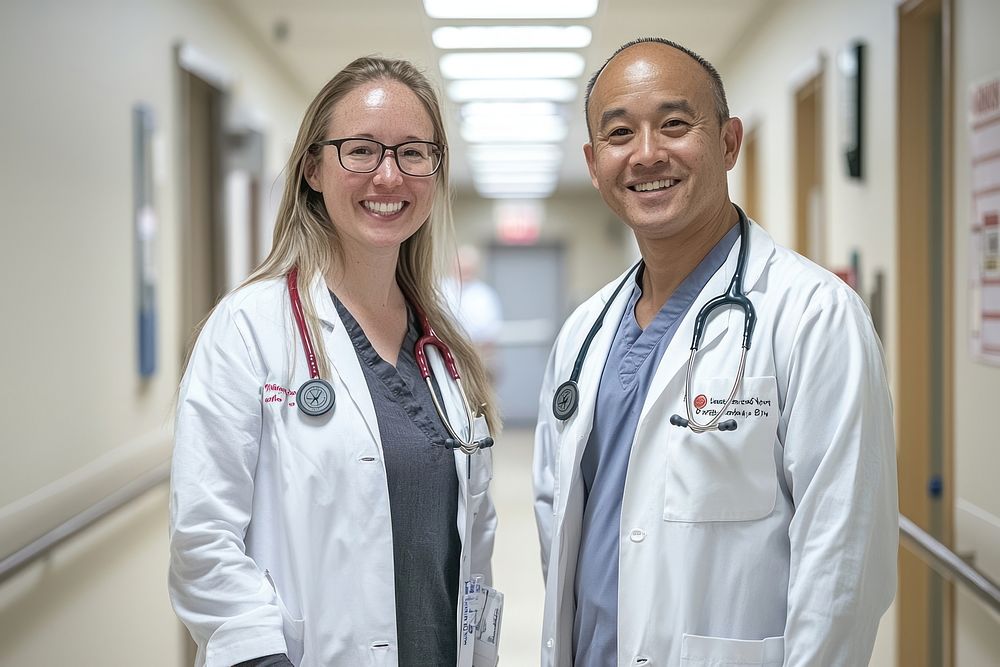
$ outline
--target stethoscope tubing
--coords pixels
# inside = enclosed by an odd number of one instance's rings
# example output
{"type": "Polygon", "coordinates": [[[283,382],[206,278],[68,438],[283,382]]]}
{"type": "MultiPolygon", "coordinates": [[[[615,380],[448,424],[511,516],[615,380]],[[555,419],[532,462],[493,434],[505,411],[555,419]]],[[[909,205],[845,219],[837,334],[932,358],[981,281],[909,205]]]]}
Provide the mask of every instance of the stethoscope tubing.
{"type": "Polygon", "coordinates": [[[670,423],[676,426],[690,428],[695,434],[718,430],[725,431],[736,430],[737,422],[732,419],[720,421],[732,403],[741,385],[744,374],[747,353],[752,343],[752,336],[756,321],[756,313],[752,303],[746,296],[743,290],[743,280],[748,254],[749,222],[742,210],[736,207],[739,214],[740,236],[740,245],[736,269],[725,293],[712,299],[701,308],[696,318],[686,373],[683,399],[687,418],[683,419],[678,415],[673,415],[670,419],[670,423]],[[713,310],[728,305],[736,306],[744,311],[744,329],[739,367],[732,387],[728,397],[722,408],[706,423],[701,423],[696,420],[692,407],[691,387],[696,355],[700,347],[708,318],[713,310]]]}
{"type": "Polygon", "coordinates": [[[298,268],[294,267],[287,276],[287,283],[293,315],[299,332],[307,362],[311,379],[319,379],[320,377],[317,360],[302,310],[302,306],[298,288],[298,268]]]}
{"type": "MultiPolygon", "coordinates": [[[[725,293],[712,299],[701,308],[695,318],[691,348],[686,371],[683,397],[687,419],[675,414],[670,419],[670,423],[676,426],[689,428],[695,433],[717,430],[736,430],[736,420],[720,420],[731,405],[741,385],[744,376],[747,353],[751,346],[756,320],[756,313],[753,305],[743,292],[743,278],[747,264],[749,241],[749,221],[744,212],[736,205],[739,216],[740,240],[736,269],[725,293]],[[716,308],[732,305],[744,310],[744,328],[740,362],[733,386],[722,409],[707,423],[699,423],[695,418],[690,394],[695,361],[704,333],[708,317],[716,308]]],[[[579,378],[590,347],[600,329],[613,302],[632,276],[644,264],[641,259],[627,273],[616,288],[591,327],[578,353],[569,379],[559,386],[553,396],[552,410],[555,417],[562,421],[569,419],[576,411],[579,399],[579,378]]]]}
{"type": "Polygon", "coordinates": [[[425,380],[431,395],[433,403],[442,423],[453,441],[445,444],[450,448],[458,447],[466,454],[471,455],[482,446],[488,447],[493,444],[491,437],[477,442],[474,432],[474,415],[454,359],[449,347],[438,337],[423,310],[412,300],[410,300],[421,324],[423,334],[415,344],[414,355],[421,377],[425,380]],[[456,384],[461,396],[467,422],[468,438],[463,438],[452,425],[433,385],[430,366],[426,354],[426,347],[429,345],[436,348],[441,355],[448,374],[456,384]]]}
{"type": "MultiPolygon", "coordinates": [[[[453,356],[448,347],[435,333],[424,311],[417,305],[415,300],[409,299],[411,305],[416,312],[421,325],[422,333],[414,348],[414,356],[421,376],[427,384],[436,411],[450,438],[443,444],[450,449],[458,448],[467,455],[471,455],[481,448],[493,446],[493,439],[489,436],[476,440],[474,429],[475,418],[453,356]],[[440,353],[449,376],[455,382],[461,396],[467,422],[468,438],[463,438],[454,427],[431,380],[431,371],[425,349],[429,345],[436,348],[440,353]]],[[[297,393],[297,405],[303,413],[310,416],[322,416],[334,406],[335,396],[332,386],[320,376],[318,363],[303,311],[298,286],[298,267],[292,267],[287,276],[287,287],[293,315],[308,365],[310,379],[303,383],[297,393]]]]}

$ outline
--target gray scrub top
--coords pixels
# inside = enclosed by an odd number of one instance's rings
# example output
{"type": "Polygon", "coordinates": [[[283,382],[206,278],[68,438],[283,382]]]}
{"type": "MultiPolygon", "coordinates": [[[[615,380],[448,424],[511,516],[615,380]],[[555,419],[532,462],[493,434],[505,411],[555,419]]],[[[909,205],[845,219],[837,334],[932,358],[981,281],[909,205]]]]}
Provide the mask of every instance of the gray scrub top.
{"type": "Polygon", "coordinates": [[[373,401],[379,429],[387,478],[393,543],[398,653],[400,667],[438,667],[457,664],[457,604],[459,592],[461,541],[457,526],[459,484],[453,451],[443,447],[447,434],[434,407],[429,390],[416,365],[414,347],[419,334],[418,325],[412,315],[395,367],[382,359],[375,350],[359,324],[336,296],[330,293],[355,347],[373,401]]]}

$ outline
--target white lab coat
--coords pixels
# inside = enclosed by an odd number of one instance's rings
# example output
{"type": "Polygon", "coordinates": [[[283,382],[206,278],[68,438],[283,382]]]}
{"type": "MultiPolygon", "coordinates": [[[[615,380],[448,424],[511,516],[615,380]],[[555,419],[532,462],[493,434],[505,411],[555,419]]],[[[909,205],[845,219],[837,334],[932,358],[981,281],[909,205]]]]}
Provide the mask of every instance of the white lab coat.
{"type": "MultiPolygon", "coordinates": [[[[227,666],[262,655],[287,653],[294,664],[305,667],[397,665],[392,535],[388,492],[378,425],[370,393],[350,338],[321,279],[309,286],[321,321],[321,340],[331,361],[336,404],[326,416],[308,417],[295,407],[292,392],[310,377],[284,282],[274,278],[241,289],[223,299],[203,329],[180,388],[172,475],[170,593],[174,608],[198,644],[197,665],[227,666]]],[[[467,456],[456,449],[455,461],[459,484],[457,526],[462,540],[461,581],[480,573],[488,584],[496,516],[487,489],[493,472],[490,449],[476,452],[467,471],[467,456]]],[[[467,430],[460,396],[434,349],[427,354],[443,389],[451,422],[467,430]]],[[[459,630],[459,666],[472,665],[472,646],[463,647],[459,630]]],[[[484,436],[485,422],[480,420],[475,430],[484,436]]]]}
{"type": "MultiPolygon", "coordinates": [[[[863,302],[841,280],[785,248],[776,247],[767,232],[753,224],[744,286],[758,317],[739,401],[731,410],[747,411],[735,432],[697,434],[668,424],[671,414],[685,415],[682,399],[694,319],[705,301],[725,292],[736,266],[739,242],[693,304],[659,364],[640,416],[628,466],[621,512],[618,643],[618,666],[788,665],[857,667],[867,664],[879,619],[895,595],[898,524],[893,424],[882,351],[863,302]]],[[[617,279],[580,307],[565,324],[550,357],[541,394],[534,463],[535,504],[546,582],[541,664],[545,667],[572,665],[574,586],[584,507],[580,462],[592,428],[596,389],[630,290],[624,288],[611,308],[582,368],[579,412],[564,423],[552,417],[552,396],[568,377],[585,336],[617,284],[617,279]]],[[[707,326],[696,366],[693,395],[725,400],[737,369],[743,329],[741,310],[717,309],[707,326]]]]}

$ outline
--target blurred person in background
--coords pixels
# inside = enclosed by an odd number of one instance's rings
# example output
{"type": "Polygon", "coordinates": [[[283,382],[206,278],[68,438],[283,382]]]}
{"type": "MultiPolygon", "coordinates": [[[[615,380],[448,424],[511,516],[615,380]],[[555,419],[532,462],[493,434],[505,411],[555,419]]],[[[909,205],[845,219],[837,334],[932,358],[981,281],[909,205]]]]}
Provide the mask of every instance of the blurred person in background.
{"type": "Polygon", "coordinates": [[[172,476],[170,590],[173,606],[198,645],[198,666],[472,665],[469,629],[462,630],[463,586],[474,579],[490,583],[495,516],[488,490],[492,467],[490,431],[499,427],[484,364],[439,297],[442,236],[450,231],[446,137],[437,97],[423,74],[406,61],[369,57],[351,62],[320,91],[307,110],[286,168],[288,175],[269,256],[244,284],[222,299],[205,322],[192,351],[180,386],[172,476]],[[463,375],[464,387],[449,376],[439,347],[418,345],[420,336],[434,332],[448,345],[463,375]],[[432,373],[426,382],[416,358],[425,353],[432,373]]]}
{"type": "Polygon", "coordinates": [[[444,291],[449,307],[480,353],[494,381],[497,377],[496,356],[496,348],[503,322],[502,310],[499,296],[495,289],[481,279],[481,256],[479,250],[471,245],[463,245],[458,248],[455,265],[451,276],[444,282],[444,291]]]}
{"type": "Polygon", "coordinates": [[[676,43],[654,38],[624,44],[589,81],[584,104],[590,139],[583,149],[594,185],[610,209],[634,232],[643,260],[585,303],[570,317],[557,339],[544,377],[535,447],[535,503],[546,582],[542,656],[543,666],[722,665],[805,667],[858,667],[869,662],[879,621],[895,594],[898,523],[893,419],[882,350],[864,303],[846,284],[822,268],[778,244],[729,200],[727,173],[736,163],[743,135],[741,120],[729,116],[721,78],[706,60],[676,43]]]}

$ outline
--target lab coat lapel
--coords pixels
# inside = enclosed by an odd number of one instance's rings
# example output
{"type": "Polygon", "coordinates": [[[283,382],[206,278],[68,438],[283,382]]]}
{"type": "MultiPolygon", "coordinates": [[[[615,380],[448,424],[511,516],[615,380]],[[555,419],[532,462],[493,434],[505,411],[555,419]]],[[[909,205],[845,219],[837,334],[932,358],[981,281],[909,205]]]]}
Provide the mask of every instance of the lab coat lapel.
{"type": "Polygon", "coordinates": [[[331,372],[338,376],[342,385],[348,391],[338,391],[336,397],[337,403],[333,410],[341,409],[342,401],[350,401],[362,415],[372,437],[381,450],[380,433],[372,399],[367,387],[367,383],[351,338],[337,311],[323,277],[319,274],[310,287],[312,297],[320,322],[324,345],[331,365],[331,372]]]}
{"type": "MultiPolygon", "coordinates": [[[[579,379],[579,403],[577,413],[569,419],[563,442],[574,446],[574,456],[560,456],[561,469],[561,479],[571,480],[579,469],[580,459],[592,429],[598,391],[605,364],[618,327],[632,293],[631,287],[634,283],[634,272],[628,277],[629,281],[618,294],[605,316],[603,325],[596,335],[588,351],[579,379]]],[[[616,288],[627,275],[623,274],[601,291],[601,298],[596,300],[582,324],[569,360],[571,369],[590,329],[616,288]]],[[[569,379],[569,372],[566,377],[560,379],[559,383],[569,379]]]]}

